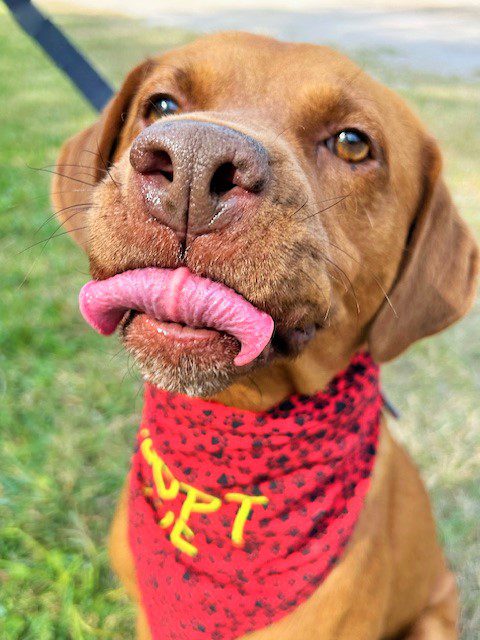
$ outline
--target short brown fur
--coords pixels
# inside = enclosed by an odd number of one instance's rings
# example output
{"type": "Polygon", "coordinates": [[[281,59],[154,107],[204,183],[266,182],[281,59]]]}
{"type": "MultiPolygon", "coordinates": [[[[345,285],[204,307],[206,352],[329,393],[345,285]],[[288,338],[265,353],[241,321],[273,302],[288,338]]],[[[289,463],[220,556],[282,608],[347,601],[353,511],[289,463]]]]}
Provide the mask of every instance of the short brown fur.
{"type": "MultiPolygon", "coordinates": [[[[441,161],[438,146],[399,97],[367,76],[347,58],[324,47],[288,44],[246,34],[227,33],[211,36],[136,67],[96,124],[68,141],[62,148],[52,194],[61,221],[88,253],[93,277],[104,278],[127,269],[148,266],[174,268],[186,263],[191,270],[227,284],[274,317],[279,332],[286,335],[300,323],[315,323],[315,335],[296,356],[282,355],[252,367],[244,377],[227,368],[218,379],[219,362],[195,362],[198,390],[215,389],[214,398],[229,405],[254,410],[265,409],[293,392],[311,393],[325,386],[329,379],[346,365],[354,352],[367,345],[378,362],[392,359],[418,339],[440,331],[465,314],[473,301],[478,263],[477,245],[453,205],[441,175],[441,161]],[[157,93],[174,94],[182,108],[178,117],[225,124],[257,139],[268,149],[275,175],[270,190],[252,220],[241,219],[229,229],[196,237],[185,252],[180,251],[176,237],[166,226],[150,224],[134,186],[129,158],[130,146],[143,127],[142,110],[149,97],[157,93]],[[367,163],[353,167],[331,156],[320,142],[344,127],[361,128],[373,139],[374,155],[367,163]],[[89,166],[95,185],[75,192],[69,180],[78,171],[72,165],[89,166]]],[[[372,484],[360,521],[343,559],[309,600],[272,626],[248,636],[254,640],[382,640],[398,638],[413,640],[452,640],[458,637],[457,588],[439,547],[427,495],[415,467],[382,422],[381,443],[372,484]]],[[[123,490],[110,536],[111,563],[132,597],[138,600],[134,566],[127,540],[127,488],[123,490]]],[[[183,369],[133,330],[123,338],[137,358],[147,379],[164,366],[176,391],[187,386],[183,369]]],[[[139,604],[138,640],[151,638],[139,604]]]]}

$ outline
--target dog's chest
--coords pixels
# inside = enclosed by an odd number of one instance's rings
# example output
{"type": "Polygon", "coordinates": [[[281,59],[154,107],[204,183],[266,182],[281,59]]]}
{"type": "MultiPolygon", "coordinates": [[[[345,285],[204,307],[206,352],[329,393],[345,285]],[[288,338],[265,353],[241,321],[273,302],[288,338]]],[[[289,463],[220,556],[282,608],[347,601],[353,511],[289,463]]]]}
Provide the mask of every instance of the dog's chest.
{"type": "Polygon", "coordinates": [[[145,410],[133,460],[129,514],[129,536],[142,597],[154,638],[228,640],[263,627],[284,616],[313,593],[343,553],[360,514],[375,459],[381,403],[377,368],[367,354],[358,354],[347,369],[334,379],[326,391],[311,397],[294,396],[267,412],[256,414],[147,388],[145,410]]]}

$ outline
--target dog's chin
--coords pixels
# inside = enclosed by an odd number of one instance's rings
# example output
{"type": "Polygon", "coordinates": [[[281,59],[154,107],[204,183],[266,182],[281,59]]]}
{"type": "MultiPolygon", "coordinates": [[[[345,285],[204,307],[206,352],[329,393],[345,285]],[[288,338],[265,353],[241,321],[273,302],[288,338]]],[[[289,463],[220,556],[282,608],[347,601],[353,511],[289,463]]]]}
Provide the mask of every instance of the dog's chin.
{"type": "Polygon", "coordinates": [[[170,365],[160,354],[155,358],[145,357],[145,354],[129,347],[129,352],[133,355],[145,381],[161,389],[175,393],[179,393],[194,397],[201,397],[206,398],[211,397],[227,388],[232,382],[236,376],[231,367],[216,366],[212,364],[208,367],[197,359],[186,354],[178,365],[170,365]]]}
{"type": "Polygon", "coordinates": [[[124,321],[121,332],[122,340],[127,350],[134,358],[145,380],[156,387],[172,392],[201,397],[210,397],[222,391],[251,366],[237,367],[232,363],[240,348],[239,342],[232,336],[213,330],[199,330],[181,326],[174,323],[163,323],[141,313],[131,313],[124,321]]]}
{"type": "Polygon", "coordinates": [[[236,380],[255,369],[268,364],[276,357],[296,357],[312,339],[316,332],[316,327],[313,323],[306,325],[303,329],[295,328],[287,331],[278,326],[272,340],[257,358],[248,365],[239,367],[234,364],[234,360],[240,349],[240,343],[233,336],[211,329],[196,329],[169,322],[161,322],[143,313],[130,311],[124,318],[121,325],[121,338],[127,350],[134,358],[144,378],[148,383],[167,391],[199,397],[210,397],[224,390],[236,380]]]}

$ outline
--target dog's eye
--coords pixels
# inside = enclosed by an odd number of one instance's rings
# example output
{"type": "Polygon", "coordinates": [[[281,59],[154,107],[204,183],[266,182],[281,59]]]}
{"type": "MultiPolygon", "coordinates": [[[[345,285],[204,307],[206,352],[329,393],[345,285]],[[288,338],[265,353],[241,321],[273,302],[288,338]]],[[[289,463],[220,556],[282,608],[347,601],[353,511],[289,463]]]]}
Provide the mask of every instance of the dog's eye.
{"type": "Polygon", "coordinates": [[[370,142],[366,135],[354,129],[346,129],[331,137],[326,143],[328,148],[340,158],[348,162],[355,163],[361,162],[371,156],[371,147],[370,142]]]}
{"type": "Polygon", "coordinates": [[[179,111],[179,106],[173,98],[165,94],[161,94],[150,98],[147,104],[145,118],[149,122],[153,122],[162,117],[175,114],[179,111]]]}

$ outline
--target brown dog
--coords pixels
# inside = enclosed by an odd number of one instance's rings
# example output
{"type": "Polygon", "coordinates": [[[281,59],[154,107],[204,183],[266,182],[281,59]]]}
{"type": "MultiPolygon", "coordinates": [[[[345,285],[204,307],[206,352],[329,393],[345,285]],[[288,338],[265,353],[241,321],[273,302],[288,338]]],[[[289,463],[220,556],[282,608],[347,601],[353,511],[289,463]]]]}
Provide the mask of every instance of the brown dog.
{"type": "MultiPolygon", "coordinates": [[[[343,56],[323,47],[284,43],[247,34],[229,33],[206,38],[135,67],[96,123],[63,145],[53,186],[53,199],[63,225],[88,253],[93,277],[100,280],[130,269],[148,266],[172,268],[187,264],[191,271],[228,285],[275,319],[276,331],[267,359],[258,359],[240,378],[231,362],[238,345],[233,338],[220,334],[205,348],[186,347],[151,332],[140,314],[124,325],[122,339],[137,360],[146,379],[165,389],[213,398],[227,405],[254,410],[267,408],[292,393],[312,393],[324,387],[358,349],[367,346],[377,362],[389,361],[418,339],[440,331],[464,315],[473,301],[478,264],[476,243],[456,211],[441,177],[441,160],[437,145],[402,101],[343,56]],[[69,176],[89,182],[85,172],[94,177],[95,187],[72,183],[69,176]]],[[[343,558],[313,596],[282,620],[249,636],[256,639],[375,640],[390,638],[449,640],[457,637],[457,591],[438,545],[428,499],[415,467],[384,425],[371,489],[354,535],[343,558]]],[[[124,490],[113,525],[110,547],[112,565],[132,596],[138,598],[135,573],[127,539],[126,494],[124,490]]],[[[140,606],[137,638],[151,637],[140,606]]]]}

